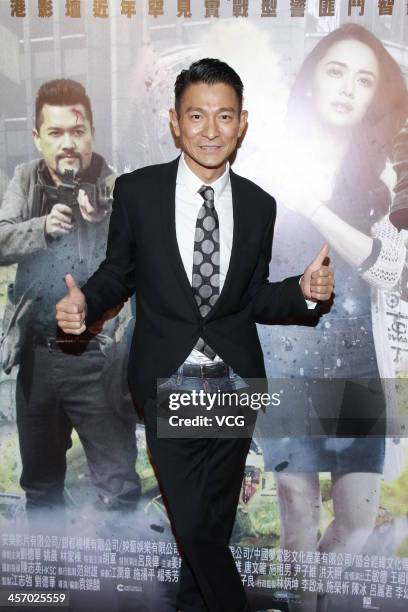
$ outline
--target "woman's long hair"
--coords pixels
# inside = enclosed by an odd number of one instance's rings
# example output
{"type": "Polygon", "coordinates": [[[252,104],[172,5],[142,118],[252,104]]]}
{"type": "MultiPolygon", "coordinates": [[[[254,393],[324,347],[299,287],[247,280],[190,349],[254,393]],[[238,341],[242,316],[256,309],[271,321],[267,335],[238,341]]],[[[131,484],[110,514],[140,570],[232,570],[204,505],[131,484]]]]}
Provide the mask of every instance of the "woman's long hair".
{"type": "MultiPolygon", "coordinates": [[[[310,94],[317,64],[334,44],[344,40],[356,40],[367,46],[375,53],[379,66],[379,80],[374,97],[362,121],[353,129],[350,144],[341,167],[338,171],[334,195],[344,188],[345,176],[351,190],[363,191],[370,187],[378,178],[391,151],[393,141],[408,116],[408,94],[402,73],[397,63],[384,47],[380,40],[362,26],[352,23],[348,23],[335,30],[320,40],[304,61],[296,77],[289,96],[287,121],[289,134],[293,144],[300,141],[307,142],[312,134],[312,126],[318,118],[313,99],[310,94]]],[[[375,218],[387,213],[388,203],[384,203],[383,210],[376,210],[375,218]]]]}

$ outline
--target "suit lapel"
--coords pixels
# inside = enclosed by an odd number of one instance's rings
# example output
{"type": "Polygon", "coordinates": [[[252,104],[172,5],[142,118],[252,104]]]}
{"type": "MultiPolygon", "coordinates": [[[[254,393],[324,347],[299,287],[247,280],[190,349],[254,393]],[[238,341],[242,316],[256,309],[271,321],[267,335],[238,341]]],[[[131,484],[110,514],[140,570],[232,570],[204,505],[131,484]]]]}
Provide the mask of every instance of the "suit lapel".
{"type": "Polygon", "coordinates": [[[192,291],[190,280],[187,276],[180,253],[177,240],[175,217],[175,203],[176,183],[179,159],[179,157],[165,166],[166,170],[163,183],[160,186],[160,193],[159,193],[161,212],[162,230],[163,241],[166,247],[170,261],[175,271],[179,283],[186,295],[186,297],[196,312],[200,316],[199,310],[192,291]]]}
{"type": "Polygon", "coordinates": [[[230,169],[230,176],[232,197],[233,215],[233,237],[229,265],[222,290],[218,299],[206,318],[211,319],[218,311],[222,306],[227,298],[230,287],[239,272],[239,249],[238,245],[242,244],[245,233],[244,202],[243,194],[239,184],[239,177],[230,169]]]}

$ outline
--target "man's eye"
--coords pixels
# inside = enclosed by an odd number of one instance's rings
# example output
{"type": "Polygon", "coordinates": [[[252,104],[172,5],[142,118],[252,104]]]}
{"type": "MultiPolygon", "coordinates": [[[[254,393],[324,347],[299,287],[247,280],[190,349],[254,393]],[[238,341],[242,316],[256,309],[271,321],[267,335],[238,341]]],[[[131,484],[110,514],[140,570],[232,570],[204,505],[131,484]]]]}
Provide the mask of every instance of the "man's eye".
{"type": "Polygon", "coordinates": [[[84,131],[82,130],[75,130],[74,133],[77,136],[83,135],[84,133],[84,131]]]}
{"type": "Polygon", "coordinates": [[[229,114],[222,114],[221,117],[222,120],[228,120],[232,118],[233,117],[229,114]]]}
{"type": "Polygon", "coordinates": [[[49,132],[49,135],[54,136],[59,136],[60,134],[60,132],[56,131],[53,131],[49,132]]]}
{"type": "Polygon", "coordinates": [[[199,120],[201,117],[201,115],[199,114],[192,114],[191,117],[191,119],[195,120],[199,120]]]}

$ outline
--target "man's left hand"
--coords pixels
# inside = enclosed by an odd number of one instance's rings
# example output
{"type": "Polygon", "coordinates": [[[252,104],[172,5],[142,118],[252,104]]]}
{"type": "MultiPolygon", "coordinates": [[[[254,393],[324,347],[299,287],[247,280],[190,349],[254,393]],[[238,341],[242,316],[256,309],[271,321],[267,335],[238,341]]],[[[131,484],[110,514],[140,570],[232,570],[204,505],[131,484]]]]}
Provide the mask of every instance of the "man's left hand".
{"type": "Polygon", "coordinates": [[[107,213],[105,208],[100,207],[96,208],[91,204],[87,195],[83,189],[79,189],[79,191],[77,199],[82,217],[87,221],[92,223],[99,222],[105,217],[107,213]]]}
{"type": "Polygon", "coordinates": [[[300,286],[305,299],[317,301],[325,301],[330,299],[334,288],[334,274],[333,270],[329,265],[328,255],[329,253],[329,245],[325,244],[312,262],[305,270],[300,282],[300,286]]]}

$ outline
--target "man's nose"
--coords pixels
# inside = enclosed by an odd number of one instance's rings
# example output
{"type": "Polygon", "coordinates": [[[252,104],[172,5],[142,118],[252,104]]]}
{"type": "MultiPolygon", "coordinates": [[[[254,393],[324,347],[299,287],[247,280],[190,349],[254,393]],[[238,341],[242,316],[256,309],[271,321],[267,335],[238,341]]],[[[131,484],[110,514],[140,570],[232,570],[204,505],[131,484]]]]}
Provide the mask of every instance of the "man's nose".
{"type": "Polygon", "coordinates": [[[212,139],[216,138],[219,134],[217,123],[215,118],[213,117],[208,117],[207,120],[204,125],[203,130],[202,132],[204,136],[210,139],[212,139]]]}
{"type": "Polygon", "coordinates": [[[65,132],[63,136],[62,143],[62,148],[66,149],[70,149],[74,147],[75,145],[74,141],[70,132],[65,132]]]}

